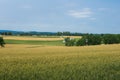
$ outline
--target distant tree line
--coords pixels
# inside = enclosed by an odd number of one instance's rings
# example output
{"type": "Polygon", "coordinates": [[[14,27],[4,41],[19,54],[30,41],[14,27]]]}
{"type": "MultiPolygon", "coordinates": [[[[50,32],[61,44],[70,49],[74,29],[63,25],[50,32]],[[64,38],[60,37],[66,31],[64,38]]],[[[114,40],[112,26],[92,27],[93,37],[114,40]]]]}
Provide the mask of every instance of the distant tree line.
{"type": "Polygon", "coordinates": [[[13,35],[13,33],[11,32],[0,32],[1,35],[13,35]]]}
{"type": "Polygon", "coordinates": [[[72,33],[68,31],[64,32],[38,32],[34,31],[30,32],[21,32],[17,31],[19,32],[15,31],[7,31],[5,32],[0,32],[1,35],[14,35],[27,36],[33,36],[34,35],[39,36],[43,35],[44,36],[81,36],[85,34],[83,33],[72,33]]]}
{"type": "Polygon", "coordinates": [[[85,34],[83,33],[76,33],[78,32],[74,33],[69,32],[65,31],[67,32],[57,32],[56,35],[59,36],[81,36],[85,34]]]}
{"type": "Polygon", "coordinates": [[[82,38],[78,39],[72,39],[68,37],[64,39],[65,45],[66,46],[81,46],[90,45],[94,45],[107,44],[119,44],[120,42],[120,34],[89,34],[82,36],[82,38]]]}

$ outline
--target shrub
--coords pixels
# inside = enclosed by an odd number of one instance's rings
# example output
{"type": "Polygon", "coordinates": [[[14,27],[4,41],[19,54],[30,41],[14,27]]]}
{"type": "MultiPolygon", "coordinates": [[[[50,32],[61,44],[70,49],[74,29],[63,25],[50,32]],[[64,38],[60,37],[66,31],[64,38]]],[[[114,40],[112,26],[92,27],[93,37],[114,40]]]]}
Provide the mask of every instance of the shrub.
{"type": "Polygon", "coordinates": [[[120,41],[118,36],[116,35],[111,34],[107,34],[103,36],[103,40],[104,44],[110,44],[119,43],[119,41],[120,41]]]}
{"type": "Polygon", "coordinates": [[[76,46],[82,46],[86,45],[85,38],[82,38],[76,41],[76,46]]]}
{"type": "Polygon", "coordinates": [[[93,34],[87,36],[88,41],[88,45],[97,45],[101,44],[102,40],[102,39],[100,35],[91,35],[93,34]]]}
{"type": "Polygon", "coordinates": [[[75,44],[75,40],[68,37],[64,39],[65,43],[65,46],[74,46],[75,44]]]}
{"type": "Polygon", "coordinates": [[[118,39],[119,44],[120,42],[120,34],[117,35],[118,39]]]}
{"type": "Polygon", "coordinates": [[[65,45],[68,46],[75,46],[73,45],[79,46],[90,45],[94,45],[107,44],[111,44],[120,43],[120,34],[100,34],[102,35],[96,34],[88,34],[84,35],[81,39],[76,40],[68,38],[70,37],[65,38],[65,45]]]}
{"type": "Polygon", "coordinates": [[[84,36],[76,42],[77,47],[78,46],[91,45],[96,45],[101,44],[102,40],[102,39],[100,35],[97,35],[89,34],[84,36]]]}
{"type": "Polygon", "coordinates": [[[3,37],[0,37],[0,46],[3,47],[4,47],[5,42],[4,41],[3,37]]]}

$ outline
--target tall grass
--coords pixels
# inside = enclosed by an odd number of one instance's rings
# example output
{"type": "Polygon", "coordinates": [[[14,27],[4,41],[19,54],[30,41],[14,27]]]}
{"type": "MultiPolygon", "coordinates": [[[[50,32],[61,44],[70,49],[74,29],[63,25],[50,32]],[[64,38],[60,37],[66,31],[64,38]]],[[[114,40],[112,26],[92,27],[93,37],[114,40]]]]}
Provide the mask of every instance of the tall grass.
{"type": "Polygon", "coordinates": [[[96,46],[78,47],[64,47],[60,46],[56,47],[56,46],[51,47],[49,46],[29,45],[7,45],[6,48],[0,48],[0,80],[120,80],[120,45],[106,45],[96,46]]]}

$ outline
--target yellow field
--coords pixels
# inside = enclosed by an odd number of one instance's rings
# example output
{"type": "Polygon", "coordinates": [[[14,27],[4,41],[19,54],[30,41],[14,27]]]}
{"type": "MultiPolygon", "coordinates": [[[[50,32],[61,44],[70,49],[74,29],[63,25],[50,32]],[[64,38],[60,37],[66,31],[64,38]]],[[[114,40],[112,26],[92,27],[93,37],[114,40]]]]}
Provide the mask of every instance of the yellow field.
{"type": "Polygon", "coordinates": [[[120,80],[120,44],[116,45],[107,45],[93,46],[75,47],[55,46],[50,46],[30,45],[11,45],[7,44],[5,48],[0,48],[0,80],[120,80]]]}
{"type": "Polygon", "coordinates": [[[36,37],[32,37],[22,36],[24,37],[20,36],[4,36],[4,39],[8,39],[17,40],[36,40],[49,41],[59,40],[63,40],[63,38],[59,37],[61,38],[42,38],[36,37]]]}
{"type": "Polygon", "coordinates": [[[79,36],[70,36],[56,37],[49,37],[51,38],[47,37],[43,38],[45,37],[36,37],[22,36],[3,36],[4,39],[19,40],[35,40],[48,41],[53,41],[60,40],[64,40],[65,37],[76,38],[82,38],[79,36]]]}

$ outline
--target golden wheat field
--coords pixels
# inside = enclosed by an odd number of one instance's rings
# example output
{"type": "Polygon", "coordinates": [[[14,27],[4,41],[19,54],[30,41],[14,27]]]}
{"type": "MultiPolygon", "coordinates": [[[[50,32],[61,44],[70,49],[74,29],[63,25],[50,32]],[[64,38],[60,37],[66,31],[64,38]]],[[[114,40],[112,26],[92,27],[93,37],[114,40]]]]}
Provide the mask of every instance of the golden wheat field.
{"type": "Polygon", "coordinates": [[[29,45],[7,44],[5,48],[0,48],[0,80],[120,80],[120,45],[107,45],[93,46],[75,47],[55,46],[29,45]]]}
{"type": "Polygon", "coordinates": [[[38,40],[47,41],[45,40],[50,41],[59,40],[63,40],[63,38],[61,37],[54,37],[52,38],[50,37],[51,38],[47,37],[43,38],[45,37],[34,37],[22,36],[4,36],[4,40],[5,39],[18,40],[38,40]]]}
{"type": "Polygon", "coordinates": [[[31,37],[27,36],[4,36],[3,35],[4,39],[13,40],[35,40],[39,41],[37,40],[46,41],[52,41],[61,40],[65,40],[63,39],[67,37],[74,38],[82,38],[79,36],[65,36],[59,37],[61,36],[54,37],[56,36],[51,37],[50,35],[50,37],[48,36],[36,37],[32,36],[34,37],[29,36],[31,37]]]}

